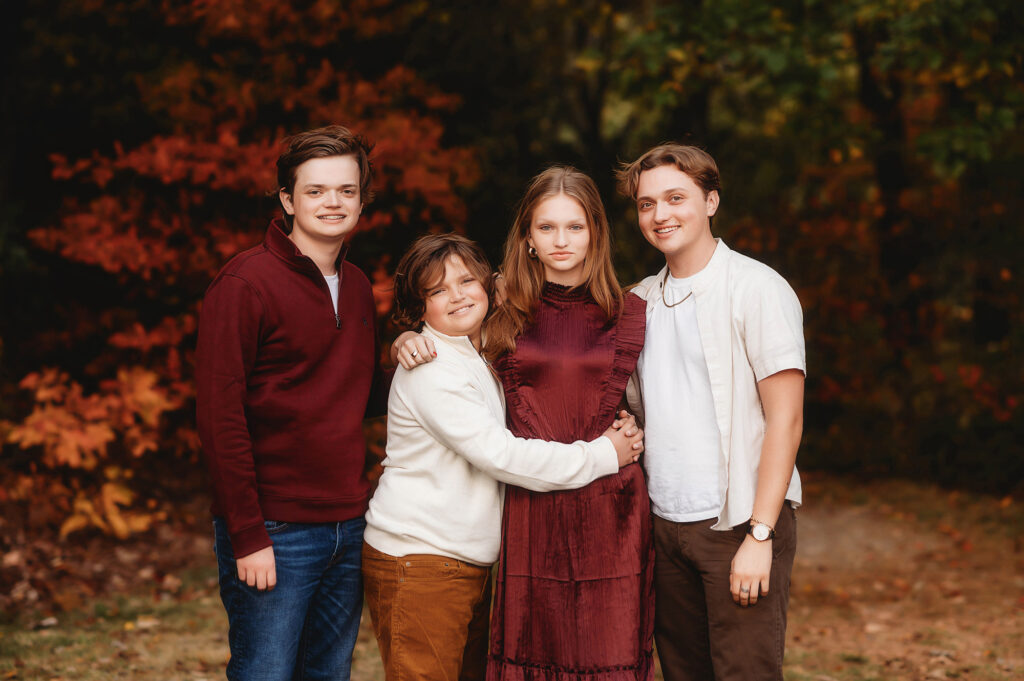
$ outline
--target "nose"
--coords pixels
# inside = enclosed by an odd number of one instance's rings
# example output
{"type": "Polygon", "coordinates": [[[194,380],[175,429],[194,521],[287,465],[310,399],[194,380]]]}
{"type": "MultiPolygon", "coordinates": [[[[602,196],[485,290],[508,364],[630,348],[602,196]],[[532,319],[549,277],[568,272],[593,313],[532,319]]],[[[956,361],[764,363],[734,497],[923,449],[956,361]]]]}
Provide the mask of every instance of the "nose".
{"type": "Polygon", "coordinates": [[[569,233],[567,229],[563,227],[556,230],[554,244],[557,247],[562,247],[567,246],[569,242],[568,237],[569,233]]]}
{"type": "Polygon", "coordinates": [[[341,192],[332,189],[327,192],[326,199],[326,204],[329,206],[341,206],[341,192]]]}
{"type": "Polygon", "coordinates": [[[449,289],[450,300],[453,302],[457,302],[462,300],[465,296],[462,284],[456,284],[449,289]]]}
{"type": "Polygon", "coordinates": [[[665,205],[660,201],[655,202],[654,211],[653,217],[655,222],[663,222],[668,216],[668,212],[665,205]]]}

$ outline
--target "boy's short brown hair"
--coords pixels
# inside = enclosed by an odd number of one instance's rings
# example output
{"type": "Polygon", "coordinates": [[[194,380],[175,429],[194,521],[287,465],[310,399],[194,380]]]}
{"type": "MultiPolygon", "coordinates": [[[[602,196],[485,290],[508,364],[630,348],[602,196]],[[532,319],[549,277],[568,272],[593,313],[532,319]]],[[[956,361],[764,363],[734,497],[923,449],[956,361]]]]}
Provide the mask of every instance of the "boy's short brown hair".
{"type": "Polygon", "coordinates": [[[622,163],[616,175],[618,189],[621,194],[635,201],[637,198],[640,175],[645,171],[665,165],[673,165],[692,179],[702,190],[706,196],[712,191],[721,191],[720,177],[717,165],[711,155],[698,147],[669,142],[650,149],[632,163],[622,163]]]}
{"type": "Polygon", "coordinates": [[[374,146],[363,137],[340,125],[333,125],[307,131],[283,139],[285,150],[277,160],[277,172],[278,188],[291,196],[296,180],[297,168],[310,159],[350,155],[354,156],[360,170],[360,200],[364,206],[374,199],[371,187],[373,175],[373,166],[369,158],[374,146]]]}
{"type": "Polygon", "coordinates": [[[454,256],[459,257],[471,274],[479,280],[488,296],[488,316],[494,307],[494,284],[491,265],[481,247],[475,242],[455,233],[425,235],[416,240],[399,262],[395,272],[393,320],[404,328],[418,328],[425,311],[426,291],[443,278],[447,260],[454,256]]]}

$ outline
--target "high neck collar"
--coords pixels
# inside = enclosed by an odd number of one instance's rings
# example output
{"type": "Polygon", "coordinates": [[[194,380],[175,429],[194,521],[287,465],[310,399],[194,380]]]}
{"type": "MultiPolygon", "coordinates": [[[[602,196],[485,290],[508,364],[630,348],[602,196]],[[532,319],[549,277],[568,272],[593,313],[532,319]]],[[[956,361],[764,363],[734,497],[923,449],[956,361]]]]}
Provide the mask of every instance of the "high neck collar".
{"type": "Polygon", "coordinates": [[[460,353],[469,356],[480,357],[479,352],[473,344],[471,340],[468,336],[450,336],[442,333],[424,322],[423,331],[424,335],[434,338],[435,341],[440,341],[451,347],[460,353]]]}
{"type": "MultiPolygon", "coordinates": [[[[289,237],[289,230],[283,218],[278,217],[272,220],[268,228],[265,239],[265,244],[269,250],[286,262],[292,268],[302,272],[307,272],[312,268],[317,274],[321,274],[319,269],[311,258],[301,252],[297,246],[289,237]]],[[[335,263],[335,271],[340,271],[343,262],[346,258],[349,244],[345,243],[341,249],[335,263]]]]}
{"type": "Polygon", "coordinates": [[[591,297],[588,289],[584,286],[571,287],[547,281],[546,281],[542,288],[540,296],[542,300],[554,303],[570,303],[587,300],[591,297]]]}

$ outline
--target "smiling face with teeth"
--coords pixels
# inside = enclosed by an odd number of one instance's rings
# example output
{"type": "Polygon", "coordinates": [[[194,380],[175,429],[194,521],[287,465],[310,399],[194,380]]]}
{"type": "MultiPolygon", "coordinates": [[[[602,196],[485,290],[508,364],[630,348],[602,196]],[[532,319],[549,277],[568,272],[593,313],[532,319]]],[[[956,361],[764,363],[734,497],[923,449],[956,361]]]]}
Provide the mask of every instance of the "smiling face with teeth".
{"type": "Polygon", "coordinates": [[[425,288],[423,298],[425,306],[422,320],[441,333],[448,336],[467,336],[479,350],[480,345],[481,327],[488,310],[488,294],[479,278],[473,274],[459,256],[453,254],[445,263],[444,272],[440,280],[425,288]]]}
{"type": "Polygon", "coordinates": [[[289,193],[283,188],[279,192],[284,211],[293,217],[291,238],[303,253],[309,253],[312,245],[322,245],[340,246],[346,236],[353,231],[358,221],[362,207],[360,188],[360,168],[354,155],[341,155],[309,159],[297,167],[293,192],[289,193]]]}
{"type": "Polygon", "coordinates": [[[719,196],[716,190],[705,193],[690,176],[673,165],[662,165],[642,172],[639,177],[636,202],[640,229],[647,241],[664,254],[673,276],[689,276],[702,268],[713,252],[716,244],[710,229],[710,219],[715,213],[719,204],[719,196]]]}

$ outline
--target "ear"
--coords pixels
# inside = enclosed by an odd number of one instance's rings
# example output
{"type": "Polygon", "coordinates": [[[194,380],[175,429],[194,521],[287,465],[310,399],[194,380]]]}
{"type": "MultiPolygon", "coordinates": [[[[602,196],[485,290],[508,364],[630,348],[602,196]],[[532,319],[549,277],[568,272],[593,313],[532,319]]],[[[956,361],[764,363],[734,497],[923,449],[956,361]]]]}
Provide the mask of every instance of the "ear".
{"type": "Polygon", "coordinates": [[[295,210],[292,201],[292,195],[283,188],[279,189],[279,199],[285,212],[289,215],[295,215],[295,210]]]}
{"type": "Polygon", "coordinates": [[[711,217],[715,215],[719,206],[719,193],[717,190],[713,190],[707,194],[706,199],[707,216],[711,217]]]}

